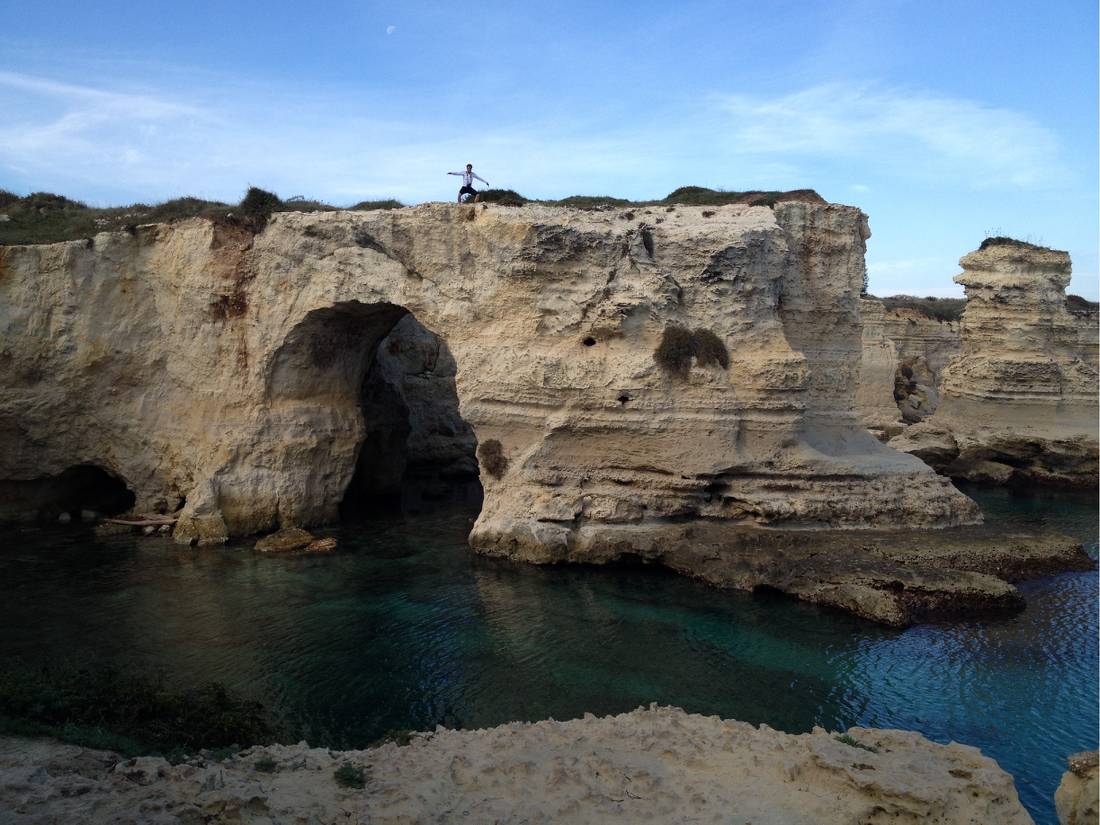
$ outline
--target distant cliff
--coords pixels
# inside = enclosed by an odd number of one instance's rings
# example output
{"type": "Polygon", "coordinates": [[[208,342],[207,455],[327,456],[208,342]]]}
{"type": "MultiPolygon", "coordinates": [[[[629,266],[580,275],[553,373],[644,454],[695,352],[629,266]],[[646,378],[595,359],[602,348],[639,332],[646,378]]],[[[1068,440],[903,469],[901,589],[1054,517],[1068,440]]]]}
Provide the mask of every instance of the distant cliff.
{"type": "Polygon", "coordinates": [[[959,261],[965,271],[954,279],[966,289],[967,304],[959,327],[961,350],[946,361],[938,380],[938,404],[933,415],[890,441],[890,446],[920,456],[947,474],[957,478],[1004,483],[1032,483],[1092,487],[1097,484],[1097,348],[1098,324],[1094,306],[1068,307],[1065,289],[1071,279],[1069,254],[1007,239],[992,239],[959,261]]]}

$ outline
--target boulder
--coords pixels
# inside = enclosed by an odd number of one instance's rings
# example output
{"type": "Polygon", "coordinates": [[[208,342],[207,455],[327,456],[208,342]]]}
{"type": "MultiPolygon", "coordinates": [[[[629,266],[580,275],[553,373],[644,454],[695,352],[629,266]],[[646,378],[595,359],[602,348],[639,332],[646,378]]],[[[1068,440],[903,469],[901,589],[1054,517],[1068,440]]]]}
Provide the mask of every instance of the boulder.
{"type": "Polygon", "coordinates": [[[257,551],[269,553],[291,552],[307,548],[310,544],[315,542],[315,537],[306,530],[296,527],[288,527],[257,540],[255,547],[257,551]]]}
{"type": "Polygon", "coordinates": [[[1064,774],[1055,794],[1055,807],[1061,825],[1096,825],[1100,819],[1100,784],[1098,784],[1098,751],[1088,751],[1075,754],[1068,758],[1069,770],[1064,774]]]}

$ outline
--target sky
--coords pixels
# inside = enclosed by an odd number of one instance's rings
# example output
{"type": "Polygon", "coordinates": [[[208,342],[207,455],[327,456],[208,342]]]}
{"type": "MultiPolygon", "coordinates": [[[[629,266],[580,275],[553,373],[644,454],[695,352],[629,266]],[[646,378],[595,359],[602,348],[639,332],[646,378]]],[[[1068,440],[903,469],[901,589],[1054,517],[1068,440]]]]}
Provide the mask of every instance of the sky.
{"type": "Polygon", "coordinates": [[[469,163],[494,186],[541,199],[588,193],[651,200],[686,184],[733,190],[814,188],[830,201],[858,205],[871,218],[867,257],[872,294],[960,295],[958,259],[991,233],[1070,251],[1075,272],[1069,291],[1098,298],[1098,20],[1095,0],[1002,0],[998,3],[930,0],[655,2],[319,2],[92,2],[0,0],[0,188],[18,192],[51,191],[101,206],[191,195],[236,203],[249,185],[340,205],[393,196],[407,203],[453,199],[458,179],[444,175],[469,163]]]}

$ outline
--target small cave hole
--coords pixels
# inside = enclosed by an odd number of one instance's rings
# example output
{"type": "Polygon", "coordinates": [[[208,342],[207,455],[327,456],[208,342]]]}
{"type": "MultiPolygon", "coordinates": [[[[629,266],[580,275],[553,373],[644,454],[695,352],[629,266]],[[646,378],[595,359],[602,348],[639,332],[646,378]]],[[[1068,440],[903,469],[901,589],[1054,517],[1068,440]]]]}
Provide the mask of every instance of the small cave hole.
{"type": "Polygon", "coordinates": [[[617,399],[620,404],[625,406],[631,399],[630,396],[625,393],[619,395],[617,399]]]}
{"type": "Polygon", "coordinates": [[[596,345],[596,339],[590,336],[585,338],[584,338],[582,342],[584,346],[589,347],[596,345]]]}

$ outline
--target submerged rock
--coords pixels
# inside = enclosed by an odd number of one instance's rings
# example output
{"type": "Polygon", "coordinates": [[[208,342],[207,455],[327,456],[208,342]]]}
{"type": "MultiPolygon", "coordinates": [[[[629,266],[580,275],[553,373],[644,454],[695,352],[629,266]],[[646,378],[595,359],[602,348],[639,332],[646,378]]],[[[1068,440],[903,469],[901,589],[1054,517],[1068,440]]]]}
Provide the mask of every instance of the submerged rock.
{"type": "Polygon", "coordinates": [[[0,737],[0,808],[18,812],[13,822],[101,820],[122,823],[146,822],[150,811],[163,811],[167,820],[237,823],[242,821],[407,823],[412,822],[550,822],[605,823],[732,821],[769,825],[864,822],[1025,825],[1032,821],[1021,806],[1011,777],[977,749],[958,744],[938,745],[913,732],[854,728],[839,736],[820,729],[796,735],[665,707],[653,706],[617,716],[510,724],[479,731],[446,730],[414,735],[407,747],[391,743],[364,751],[332,751],[299,745],[254,747],[213,766],[151,764],[131,781],[132,766],[110,771],[111,755],[50,742],[0,737]],[[333,776],[345,764],[363,770],[364,789],[344,789],[333,776]],[[51,772],[39,786],[18,780],[47,762],[51,772]],[[260,759],[278,766],[273,776],[256,770],[260,759]]]}
{"type": "Polygon", "coordinates": [[[305,546],[304,550],[308,553],[327,553],[335,551],[338,545],[337,539],[330,537],[316,539],[305,546]]]}
{"type": "Polygon", "coordinates": [[[255,549],[261,552],[275,553],[282,552],[290,552],[305,549],[317,540],[314,535],[303,529],[296,527],[288,527],[260,539],[255,544],[255,549]]]}

